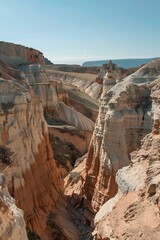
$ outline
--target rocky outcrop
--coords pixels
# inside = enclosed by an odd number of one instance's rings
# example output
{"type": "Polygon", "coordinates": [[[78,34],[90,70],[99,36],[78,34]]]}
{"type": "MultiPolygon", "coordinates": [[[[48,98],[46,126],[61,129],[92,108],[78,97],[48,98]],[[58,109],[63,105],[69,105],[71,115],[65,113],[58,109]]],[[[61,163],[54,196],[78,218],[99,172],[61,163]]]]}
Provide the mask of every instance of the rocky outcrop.
{"type": "Polygon", "coordinates": [[[116,174],[119,169],[129,164],[130,160],[130,153],[134,150],[140,147],[141,140],[146,134],[150,132],[152,127],[151,123],[151,119],[148,113],[151,105],[150,98],[150,89],[148,84],[136,84],[127,80],[117,84],[108,91],[108,80],[104,78],[103,91],[101,96],[99,113],[89,149],[86,165],[86,180],[84,186],[86,201],[86,215],[88,219],[92,219],[94,215],[104,203],[117,194],[118,188],[115,179],[116,174]]]}
{"type": "MultiPolygon", "coordinates": [[[[86,129],[92,131],[94,123],[67,105],[67,95],[63,89],[62,82],[52,81],[52,83],[41,65],[32,65],[23,67],[19,70],[9,69],[7,65],[3,65],[4,76],[7,80],[1,79],[0,83],[1,97],[1,133],[0,131],[1,138],[0,149],[4,155],[3,160],[0,165],[1,170],[5,174],[10,193],[15,198],[17,206],[24,210],[24,216],[28,229],[28,236],[43,239],[49,239],[53,238],[64,239],[79,239],[80,232],[77,229],[70,214],[67,210],[67,203],[63,193],[63,183],[60,172],[55,163],[48,135],[47,125],[45,121],[44,116],[49,118],[51,116],[55,126],[57,124],[64,124],[64,120],[72,124],[77,126],[84,131],[84,136],[82,133],[82,140],[78,135],[76,140],[80,142],[78,149],[81,154],[85,153],[90,137],[90,132],[85,133],[86,129]],[[12,76],[10,70],[14,72],[12,76]]],[[[61,140],[64,141],[62,134],[55,132],[61,140]]],[[[66,132],[66,139],[70,135],[66,132]]],[[[70,139],[75,144],[73,140],[71,134],[70,139]]]]}
{"type": "Polygon", "coordinates": [[[48,74],[42,66],[36,64],[36,65],[25,66],[21,68],[25,74],[25,76],[28,80],[28,84],[31,85],[32,89],[33,89],[35,94],[42,102],[42,103],[44,110],[45,118],[49,124],[57,124],[57,120],[62,121],[69,124],[77,127],[78,129],[85,130],[92,132],[94,127],[94,123],[91,120],[75,110],[72,107],[68,106],[69,104],[67,92],[64,89],[61,81],[51,80],[48,74]]]}
{"type": "Polygon", "coordinates": [[[87,79],[87,77],[83,76],[83,78],[81,78],[78,76],[74,75],[70,73],[57,71],[50,69],[47,71],[49,75],[52,80],[59,80],[63,82],[65,84],[70,84],[77,87],[78,89],[88,95],[92,98],[96,100],[98,100],[100,97],[102,90],[102,85],[95,82],[95,75],[92,76],[92,79],[87,79]]]}
{"type": "MultiPolygon", "coordinates": [[[[150,132],[159,133],[159,124],[158,120],[159,114],[159,110],[156,112],[153,128],[152,129],[151,111],[151,106],[159,109],[157,99],[152,105],[151,94],[152,80],[149,75],[146,76],[145,68],[143,67],[140,72],[143,72],[141,78],[145,77],[145,83],[138,83],[138,79],[129,77],[122,82],[117,84],[108,91],[108,86],[107,81],[104,80],[103,87],[103,91],[101,96],[99,113],[95,128],[90,145],[86,161],[85,160],[79,163],[74,170],[73,169],[65,180],[65,192],[68,197],[72,199],[73,205],[78,207],[81,203],[85,208],[84,215],[90,221],[92,229],[94,228],[93,221],[95,215],[100,208],[99,212],[96,216],[96,221],[100,220],[105,212],[105,204],[102,208],[103,203],[109,204],[108,211],[110,211],[116,202],[122,195],[115,180],[118,170],[129,165],[131,160],[130,153],[140,147],[142,138],[150,132]]],[[[125,178],[136,180],[144,177],[144,168],[140,166],[138,169],[139,175],[135,171],[131,178],[129,176],[126,172],[122,175],[128,177],[125,178]]],[[[152,71],[155,71],[155,80],[158,76],[157,67],[157,63],[153,62],[145,67],[148,68],[152,71]]],[[[100,228],[102,233],[101,222],[99,222],[95,231],[93,234],[96,239],[102,239],[98,232],[100,228]]],[[[154,93],[152,93],[152,100],[154,97],[154,93]]],[[[103,229],[105,229],[105,225],[103,224],[103,229]]],[[[103,239],[111,239],[107,237],[103,239]]],[[[141,186],[139,181],[138,186],[141,186]]]]}
{"type": "Polygon", "coordinates": [[[45,60],[43,55],[44,54],[39,51],[35,49],[26,47],[21,45],[11,43],[7,42],[0,42],[0,60],[4,61],[7,64],[13,67],[16,67],[20,65],[27,64],[38,63],[43,65],[45,64],[45,60]]]}
{"type": "Polygon", "coordinates": [[[65,84],[65,88],[68,94],[70,106],[71,106],[77,111],[81,113],[85,116],[90,119],[94,122],[96,121],[98,115],[98,111],[99,107],[98,101],[95,100],[87,95],[83,92],[79,90],[78,89],[78,88],[72,85],[71,85],[66,86],[65,84]]]}
{"type": "Polygon", "coordinates": [[[117,174],[116,179],[119,191],[115,197],[106,202],[97,214],[95,220],[96,227],[93,234],[95,240],[104,239],[118,239],[122,240],[129,239],[127,240],[142,239],[153,239],[158,240],[160,237],[160,219],[159,215],[160,207],[160,159],[159,155],[160,143],[160,126],[158,122],[160,118],[160,108],[159,110],[160,102],[159,94],[160,88],[160,80],[153,83],[152,92],[153,106],[152,104],[153,131],[144,138],[141,148],[132,153],[130,166],[120,169],[117,174]]]}
{"type": "Polygon", "coordinates": [[[5,180],[4,175],[0,174],[0,239],[2,240],[6,240],[6,239],[10,240],[14,239],[19,240],[27,240],[26,225],[23,216],[23,211],[17,208],[15,204],[15,200],[11,197],[5,184],[5,180]]]}
{"type": "Polygon", "coordinates": [[[0,78],[7,79],[9,80],[14,79],[15,74],[16,76],[17,71],[16,70],[11,68],[6,64],[2,61],[0,59],[0,78]]]}
{"type": "MultiPolygon", "coordinates": [[[[103,90],[100,101],[99,115],[97,119],[95,128],[89,148],[88,154],[85,166],[85,170],[81,171],[80,167],[76,167],[76,178],[72,177],[66,180],[66,188],[67,194],[70,193],[76,202],[81,201],[84,197],[85,212],[85,216],[92,222],[95,214],[103,204],[111,198],[115,196],[118,190],[118,187],[115,179],[117,171],[123,167],[129,165],[130,161],[130,153],[141,146],[141,141],[145,135],[151,131],[152,127],[152,123],[150,113],[151,106],[150,91],[150,84],[137,84],[127,79],[122,82],[117,84],[108,91],[108,82],[105,78],[103,85],[103,90]]],[[[74,169],[68,176],[75,176],[75,172],[74,169]]],[[[109,79],[112,73],[109,73],[109,79]]]]}
{"type": "Polygon", "coordinates": [[[1,113],[0,120],[1,124],[0,133],[1,169],[4,173],[9,191],[16,201],[17,206],[23,210],[26,223],[31,233],[38,235],[42,239],[50,239],[53,234],[55,240],[59,235],[59,239],[78,239],[78,232],[69,215],[66,209],[66,203],[63,194],[63,182],[59,171],[53,158],[53,153],[49,141],[47,125],[44,119],[42,105],[40,101],[36,98],[32,89],[28,89],[13,80],[5,80],[1,79],[0,83],[1,99],[0,97],[1,107],[1,113]],[[50,215],[52,212],[52,218],[50,215]]]}
{"type": "Polygon", "coordinates": [[[150,62],[142,67],[138,70],[132,74],[125,78],[125,80],[136,83],[140,84],[141,83],[146,83],[148,84],[153,81],[159,78],[160,76],[160,59],[156,59],[158,60],[155,60],[151,62],[150,62]]]}
{"type": "MultiPolygon", "coordinates": [[[[0,171],[4,173],[10,194],[15,198],[17,206],[23,210],[29,239],[39,239],[46,240],[53,239],[66,240],[91,239],[91,227],[93,227],[93,218],[98,211],[95,220],[96,227],[92,237],[96,239],[127,239],[132,240],[134,236],[141,237],[153,236],[158,240],[159,228],[159,173],[160,113],[159,106],[159,81],[149,84],[160,75],[159,60],[152,62],[117,84],[119,71],[110,62],[103,77],[103,85],[90,80],[80,79],[69,74],[52,71],[52,67],[42,67],[43,63],[37,60],[36,64],[28,64],[36,61],[32,57],[26,55],[17,48],[16,52],[9,46],[5,53],[5,61],[14,60],[15,66],[22,57],[28,62],[22,62],[19,70],[8,67],[6,63],[0,62],[0,90],[0,171]],[[87,151],[97,112],[97,101],[101,95],[100,106],[95,128],[89,148],[88,155],[83,155],[87,151]],[[148,217],[152,210],[151,220],[146,223],[143,214],[148,217]],[[135,229],[136,224],[143,223],[138,234],[135,229]],[[139,149],[144,135],[145,137],[142,148],[133,153],[134,150],[139,149]],[[150,114],[151,104],[150,94],[153,98],[152,114],[150,114]],[[62,178],[69,172],[65,180],[65,191],[62,178]],[[64,90],[63,83],[67,89],[64,90]],[[11,59],[8,54],[12,54],[11,59]],[[151,115],[153,120],[152,127],[151,115]]],[[[17,222],[16,228],[17,240],[23,234],[26,239],[25,231],[21,232],[24,228],[23,217],[21,213],[22,225],[17,222]]],[[[8,222],[1,221],[5,235],[8,228],[8,222]]],[[[0,192],[1,202],[5,202],[6,192],[0,192]]],[[[6,214],[7,221],[12,221],[16,216],[11,219],[6,214]]],[[[11,225],[11,232],[15,233],[11,225]]]]}
{"type": "MultiPolygon", "coordinates": [[[[59,170],[57,169],[49,142],[48,135],[47,126],[43,116],[43,109],[40,102],[34,96],[32,92],[20,85],[14,81],[1,80],[0,83],[1,99],[0,97],[1,105],[1,120],[0,145],[10,150],[12,154],[6,163],[10,165],[5,168],[4,172],[9,190],[11,194],[15,199],[18,206],[24,210],[25,218],[28,227],[40,236],[43,236],[46,228],[45,218],[47,217],[47,213],[52,210],[61,192],[63,183],[60,176],[59,170]]],[[[3,161],[4,165],[7,161],[3,161]]]]}
{"type": "Polygon", "coordinates": [[[96,82],[100,83],[98,84],[103,84],[103,79],[106,79],[108,81],[108,85],[115,85],[117,80],[117,82],[122,78],[121,73],[121,71],[116,64],[112,63],[111,59],[108,64],[103,64],[102,68],[101,68],[99,73],[96,79],[96,82]],[[111,74],[109,78],[109,76],[110,72],[111,74]]]}

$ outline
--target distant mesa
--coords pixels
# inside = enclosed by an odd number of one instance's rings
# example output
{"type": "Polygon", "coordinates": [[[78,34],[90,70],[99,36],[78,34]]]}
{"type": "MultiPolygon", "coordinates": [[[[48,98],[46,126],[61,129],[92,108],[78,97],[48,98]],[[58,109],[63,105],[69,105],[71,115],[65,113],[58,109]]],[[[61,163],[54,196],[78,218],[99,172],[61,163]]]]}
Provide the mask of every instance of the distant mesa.
{"type": "MultiPolygon", "coordinates": [[[[112,62],[117,65],[118,65],[118,67],[124,68],[128,68],[139,67],[139,66],[147,63],[152,61],[156,59],[157,58],[139,58],[135,59],[113,59],[112,62]]],[[[82,66],[89,67],[91,66],[100,67],[104,64],[110,63],[108,62],[111,60],[99,60],[97,61],[88,61],[83,63],[82,66]]]]}

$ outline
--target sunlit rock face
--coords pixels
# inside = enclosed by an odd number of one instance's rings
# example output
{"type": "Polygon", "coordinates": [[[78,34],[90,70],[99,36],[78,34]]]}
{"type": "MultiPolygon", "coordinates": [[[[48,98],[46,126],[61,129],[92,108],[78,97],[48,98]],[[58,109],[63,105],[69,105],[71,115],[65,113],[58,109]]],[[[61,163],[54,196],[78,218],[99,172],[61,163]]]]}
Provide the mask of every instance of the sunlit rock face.
{"type": "Polygon", "coordinates": [[[117,83],[122,81],[125,77],[133,73],[133,72],[137,70],[136,68],[130,69],[124,69],[119,67],[114,63],[111,60],[107,63],[102,65],[102,66],[97,77],[96,77],[95,81],[100,84],[103,84],[103,80],[105,79],[107,80],[108,90],[112,87],[117,83]]]}
{"type": "Polygon", "coordinates": [[[25,229],[26,225],[23,216],[23,211],[17,208],[15,204],[15,200],[11,197],[8,191],[7,187],[5,183],[5,179],[3,174],[0,174],[0,239],[4,240],[6,239],[10,240],[14,239],[21,240],[27,240],[26,227],[25,229]]]}
{"type": "Polygon", "coordinates": [[[118,189],[115,179],[116,174],[119,169],[129,164],[130,158],[129,154],[140,146],[141,139],[148,133],[150,132],[152,127],[150,115],[148,113],[150,110],[151,105],[150,94],[150,88],[148,84],[136,84],[131,81],[127,80],[117,84],[108,91],[107,80],[107,76],[109,81],[111,78],[111,72],[103,79],[103,89],[100,101],[99,113],[95,128],[90,145],[86,165],[86,180],[84,186],[86,198],[86,215],[88,219],[92,219],[94,215],[104,203],[116,194],[118,189]]]}
{"type": "Polygon", "coordinates": [[[95,217],[95,225],[96,227],[93,233],[93,237],[95,240],[106,239],[134,240],[135,239],[153,239],[158,240],[160,237],[160,228],[159,224],[160,220],[159,212],[160,208],[160,156],[159,152],[160,146],[160,123],[159,125],[160,117],[160,99],[159,95],[160,87],[160,80],[156,80],[151,86],[152,90],[151,94],[152,102],[152,132],[145,136],[142,142],[142,146],[131,154],[131,162],[130,166],[120,169],[117,174],[116,179],[119,191],[116,196],[105,203],[95,217]]]}
{"type": "Polygon", "coordinates": [[[50,79],[47,73],[42,66],[36,64],[36,65],[25,66],[21,68],[25,74],[26,77],[36,96],[42,101],[42,105],[44,109],[45,118],[49,124],[55,124],[56,120],[60,120],[69,124],[77,127],[78,129],[85,130],[92,132],[94,127],[94,123],[90,119],[86,117],[69,106],[69,101],[67,92],[63,89],[63,86],[61,81],[54,81],[50,79]]]}
{"type": "Polygon", "coordinates": [[[40,236],[44,234],[46,227],[46,222],[47,213],[52,210],[56,202],[61,194],[63,183],[61,179],[59,171],[56,166],[53,156],[50,144],[49,143],[47,126],[43,114],[43,109],[41,103],[34,97],[32,90],[29,90],[12,80],[9,81],[0,79],[0,96],[1,110],[0,121],[1,125],[0,130],[0,146],[7,150],[10,149],[10,153],[7,160],[3,162],[3,168],[9,190],[11,194],[15,199],[18,206],[23,209],[26,222],[29,228],[40,236]],[[6,163],[8,166],[4,166],[6,163]]]}
{"type": "MultiPolygon", "coordinates": [[[[65,92],[63,92],[62,84],[55,81],[50,84],[45,72],[41,66],[37,65],[23,67],[27,71],[16,70],[12,69],[13,75],[11,75],[8,67],[2,69],[6,80],[0,78],[0,102],[1,106],[0,111],[0,137],[0,158],[4,154],[3,159],[0,159],[0,171],[3,171],[6,178],[7,185],[10,193],[16,201],[17,206],[24,210],[24,217],[27,227],[27,232],[28,236],[47,240],[53,238],[57,238],[61,240],[66,239],[70,239],[79,240],[80,233],[74,223],[71,215],[67,210],[67,201],[63,193],[63,182],[59,168],[57,166],[53,156],[53,150],[50,144],[48,132],[48,126],[44,118],[45,107],[49,109],[53,106],[61,102],[67,113],[67,106],[65,100],[65,92]],[[46,81],[47,88],[44,87],[44,91],[37,91],[36,85],[45,85],[44,80],[46,81]],[[47,99],[47,91],[51,93],[51,99],[49,93],[47,99]]],[[[79,149],[82,153],[86,150],[90,137],[91,133],[87,131],[85,132],[86,143],[83,138],[79,144],[79,149]]],[[[62,135],[58,133],[58,137],[65,141],[62,135]]],[[[86,125],[82,119],[82,121],[82,128],[86,125]]],[[[92,129],[92,125],[88,124],[89,128],[92,129]]],[[[71,119],[75,118],[70,113],[71,119]]],[[[76,116],[78,126],[79,125],[78,118],[76,116]]],[[[69,138],[73,141],[72,137],[69,138]]]]}
{"type": "Polygon", "coordinates": [[[67,74],[62,72],[58,72],[54,71],[56,72],[48,72],[49,75],[52,80],[59,80],[63,82],[65,84],[70,84],[76,87],[81,91],[88,95],[92,98],[96,100],[98,100],[100,98],[102,90],[102,85],[94,81],[95,76],[94,78],[93,76],[93,81],[85,79],[81,79],[77,77],[71,75],[67,73],[67,74]]]}
{"type": "Polygon", "coordinates": [[[43,55],[44,54],[39,51],[35,49],[26,47],[21,45],[11,43],[7,42],[0,42],[0,60],[4,61],[7,64],[13,67],[16,67],[21,65],[26,64],[38,63],[43,65],[45,64],[45,60],[43,55]]]}
{"type": "Polygon", "coordinates": [[[120,78],[121,80],[121,71],[116,64],[112,63],[111,59],[108,64],[103,64],[102,68],[101,68],[97,78],[96,77],[97,82],[102,83],[103,85],[103,81],[104,79],[108,81],[108,85],[112,84],[114,85],[120,78]]]}
{"type": "MultiPolygon", "coordinates": [[[[95,214],[103,204],[111,198],[115,196],[118,190],[118,187],[115,179],[117,171],[123,167],[129,165],[130,161],[130,153],[140,147],[142,138],[152,130],[152,122],[150,112],[152,101],[150,97],[151,93],[151,84],[149,84],[150,77],[147,79],[145,75],[145,83],[136,84],[131,76],[130,78],[125,80],[122,82],[117,84],[108,91],[108,88],[105,80],[103,84],[103,90],[100,101],[99,115],[98,116],[89,149],[86,164],[85,163],[78,166],[75,171],[73,170],[66,181],[66,191],[68,195],[72,195],[75,200],[85,198],[85,215],[91,222],[93,219],[95,214]]],[[[150,67],[151,71],[155,63],[150,65],[146,65],[146,68],[150,67]]],[[[144,66],[141,71],[145,72],[144,66]]]]}
{"type": "MultiPolygon", "coordinates": [[[[84,214],[91,223],[91,225],[94,229],[93,221],[95,214],[98,212],[95,219],[96,228],[92,235],[96,239],[110,239],[111,235],[109,235],[110,225],[106,229],[106,224],[99,221],[104,215],[110,212],[115,204],[123,194],[119,189],[119,181],[126,190],[125,195],[129,189],[129,191],[133,191],[135,187],[142,188],[144,187],[146,173],[144,170],[147,164],[135,166],[130,176],[130,168],[124,168],[127,170],[123,171],[123,167],[129,165],[131,161],[131,157],[130,154],[135,150],[140,148],[142,139],[149,133],[152,131],[155,137],[159,132],[159,100],[154,92],[152,86],[156,82],[152,82],[159,76],[159,62],[158,60],[143,67],[138,71],[142,76],[138,77],[138,73],[133,74],[137,77],[130,76],[122,82],[117,84],[109,90],[109,91],[104,81],[103,87],[103,91],[101,96],[99,113],[95,128],[90,145],[88,153],[80,162],[70,173],[65,180],[65,192],[68,198],[72,198],[73,205],[76,206],[80,203],[85,205],[85,209],[84,214]],[[147,71],[147,76],[146,73],[146,69],[150,69],[151,72],[155,72],[154,78],[151,78],[151,73],[147,71]],[[157,109],[151,113],[151,107],[157,109]],[[152,119],[154,119],[154,123],[152,126],[152,119]],[[118,176],[116,181],[116,175],[118,171],[118,176]],[[103,231],[107,235],[102,235],[103,231]],[[132,182],[127,184],[130,180],[132,182]]],[[[120,206],[121,207],[128,208],[127,201],[131,201],[126,199],[126,204],[124,200],[120,206]]],[[[118,207],[114,216],[115,220],[120,210],[118,207]]],[[[145,152],[143,150],[142,158],[146,157],[145,152]]],[[[122,229],[124,234],[126,226],[122,229]]],[[[155,140],[152,144],[156,146],[155,140]]],[[[121,226],[120,219],[118,226],[121,226]]],[[[147,141],[150,142],[150,136],[147,141]]],[[[155,157],[158,156],[155,151],[155,157]]],[[[107,214],[105,219],[109,218],[107,214]]],[[[112,224],[112,222],[107,224],[112,224]]]]}

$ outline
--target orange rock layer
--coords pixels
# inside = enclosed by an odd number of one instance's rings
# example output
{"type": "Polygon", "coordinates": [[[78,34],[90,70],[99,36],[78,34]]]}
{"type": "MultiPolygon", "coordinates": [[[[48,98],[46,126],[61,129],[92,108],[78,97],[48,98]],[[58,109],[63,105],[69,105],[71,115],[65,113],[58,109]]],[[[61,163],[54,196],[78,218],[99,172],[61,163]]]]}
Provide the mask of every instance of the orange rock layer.
{"type": "Polygon", "coordinates": [[[38,154],[35,155],[35,163],[31,164],[29,169],[23,173],[24,183],[23,187],[16,189],[14,186],[14,176],[12,179],[9,190],[12,195],[15,199],[18,207],[23,209],[26,222],[31,231],[35,232],[38,236],[42,236],[45,232],[46,228],[46,219],[48,214],[52,211],[55,206],[58,199],[61,195],[61,192],[63,184],[62,180],[61,180],[59,172],[54,161],[52,152],[51,147],[48,140],[48,134],[46,134],[44,140],[39,144],[38,149],[38,154]]]}

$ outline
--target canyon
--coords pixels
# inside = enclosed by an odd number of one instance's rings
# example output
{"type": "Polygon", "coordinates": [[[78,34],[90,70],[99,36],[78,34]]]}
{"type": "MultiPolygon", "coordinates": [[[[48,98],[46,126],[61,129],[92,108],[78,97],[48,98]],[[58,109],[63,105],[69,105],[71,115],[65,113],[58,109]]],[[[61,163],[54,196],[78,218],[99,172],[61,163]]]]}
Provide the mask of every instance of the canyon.
{"type": "Polygon", "coordinates": [[[0,159],[0,239],[19,240],[29,239],[33,240],[92,240],[116,240],[153,239],[158,240],[160,236],[160,219],[159,215],[160,201],[160,156],[159,151],[160,137],[160,60],[157,59],[135,69],[123,69],[111,62],[104,64],[101,68],[73,66],[56,66],[46,59],[40,51],[12,43],[0,42],[0,159]]]}

